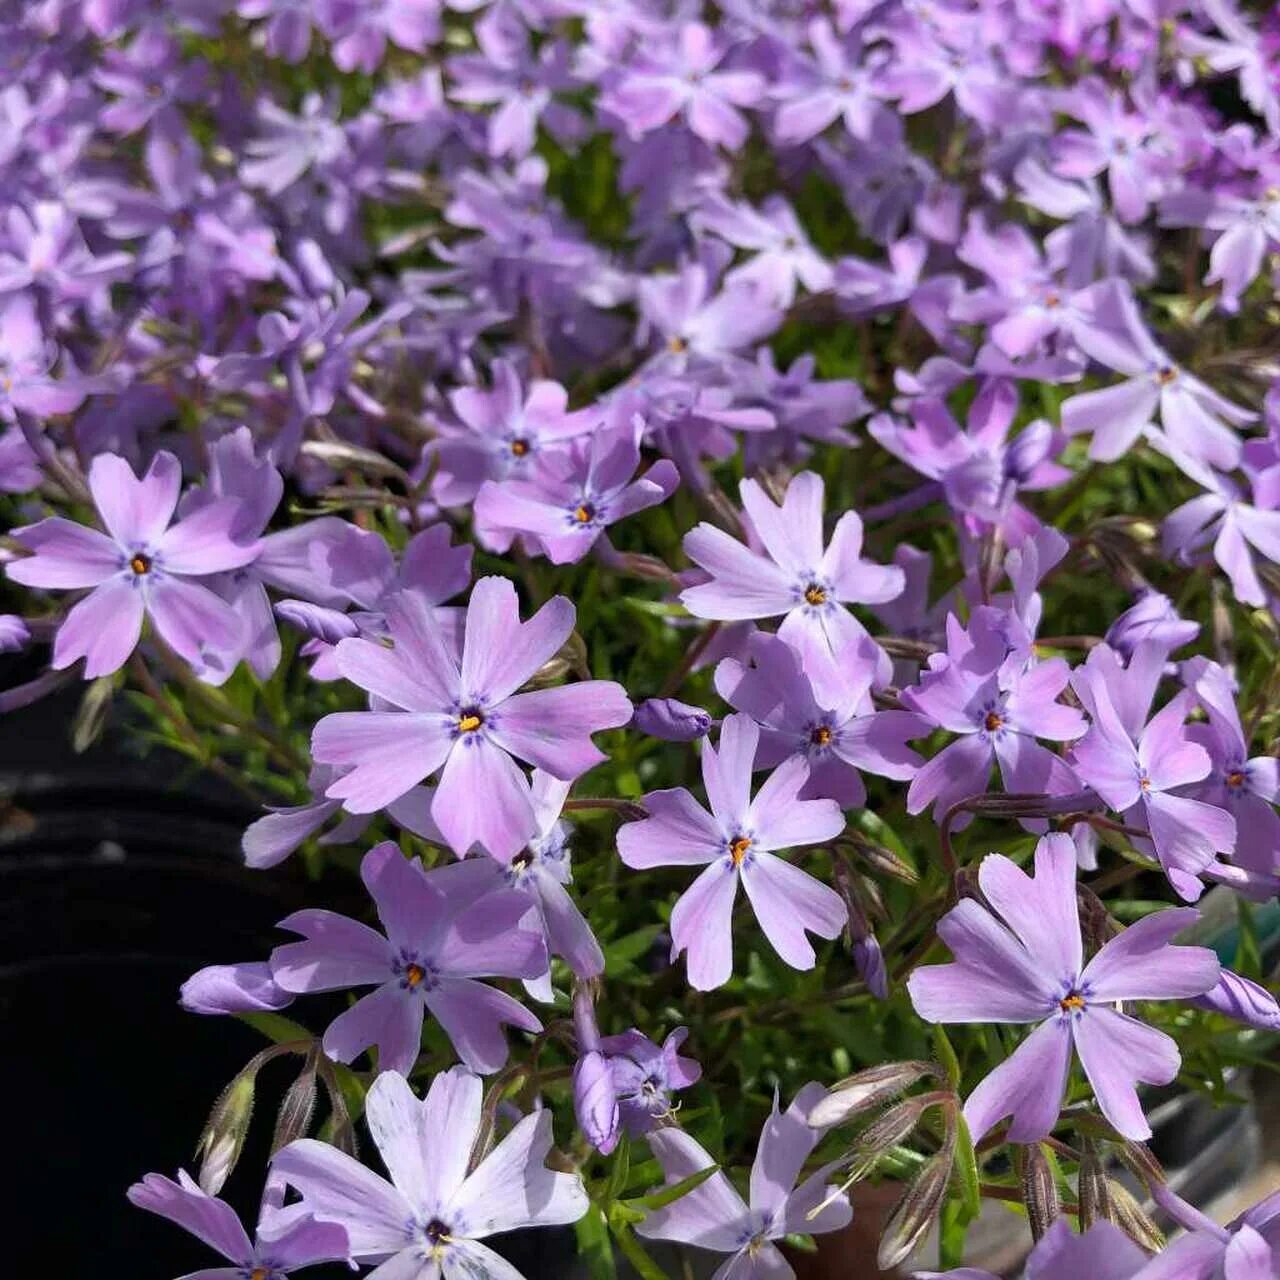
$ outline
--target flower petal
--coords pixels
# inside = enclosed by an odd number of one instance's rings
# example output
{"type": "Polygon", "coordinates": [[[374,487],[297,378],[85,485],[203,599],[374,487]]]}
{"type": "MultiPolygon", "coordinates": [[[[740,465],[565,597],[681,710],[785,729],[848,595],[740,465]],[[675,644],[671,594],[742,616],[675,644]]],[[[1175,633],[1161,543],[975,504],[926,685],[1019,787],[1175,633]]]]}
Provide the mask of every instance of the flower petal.
{"type": "Polygon", "coordinates": [[[806,934],[809,930],[827,939],[836,938],[848,920],[848,911],[840,895],[801,869],[770,853],[762,851],[748,857],[741,866],[741,878],[761,928],[779,956],[793,968],[804,970],[812,968],[817,958],[806,934]]]}
{"type": "Polygon", "coordinates": [[[111,674],[122,666],[136,647],[140,636],[144,610],[142,594],[125,578],[116,578],[103,583],[72,608],[59,628],[54,642],[51,667],[62,670],[82,657],[86,659],[84,673],[86,680],[111,674]]]}
{"type": "Polygon", "coordinates": [[[1066,1018],[1053,1017],[1036,1028],[1008,1059],[986,1076],[965,1102],[964,1115],[974,1142],[978,1141],[998,1122],[1006,1116],[1012,1116],[1007,1140],[1022,1143],[1035,1142],[1049,1135],[1058,1118],[1070,1064],[1071,1032],[1066,1018]]]}
{"type": "Polygon", "coordinates": [[[711,864],[698,876],[676,903],[671,916],[672,960],[687,950],[688,981],[697,990],[711,990],[724,984],[732,974],[733,961],[731,916],[739,875],[726,858],[711,864]]]}
{"type": "Polygon", "coordinates": [[[505,993],[469,978],[448,978],[426,994],[426,1005],[445,1031],[463,1063],[478,1074],[490,1074],[501,1069],[507,1059],[509,1051],[503,1025],[510,1025],[535,1033],[542,1029],[542,1023],[514,999],[505,993]]]}
{"type": "Polygon", "coordinates": [[[1139,1142],[1152,1135],[1136,1094],[1136,1083],[1167,1084],[1176,1077],[1181,1060],[1175,1041],[1163,1032],[1108,1008],[1089,1006],[1082,1014],[1072,1019],[1072,1032],[1081,1061],[1101,1109],[1108,1120],[1123,1136],[1139,1142]]]}

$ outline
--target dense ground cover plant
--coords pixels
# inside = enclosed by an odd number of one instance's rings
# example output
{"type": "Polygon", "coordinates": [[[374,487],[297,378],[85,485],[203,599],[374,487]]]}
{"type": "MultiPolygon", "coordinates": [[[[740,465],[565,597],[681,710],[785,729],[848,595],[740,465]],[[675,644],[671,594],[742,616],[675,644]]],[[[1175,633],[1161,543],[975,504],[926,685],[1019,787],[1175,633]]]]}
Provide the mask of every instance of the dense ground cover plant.
{"type": "Polygon", "coordinates": [[[77,742],[102,728],[181,753],[266,808],[243,836],[250,867],[303,860],[317,905],[285,918],[277,948],[192,975],[180,997],[192,1014],[248,1019],[269,1041],[213,1107],[195,1178],[146,1175],[129,1199],[191,1230],[228,1262],[198,1275],[273,1280],[327,1258],[375,1267],[378,1280],[511,1278],[502,1233],[571,1223],[591,1275],[664,1275],[653,1241],[721,1255],[720,1280],[792,1276],[789,1255],[847,1224],[858,1178],[902,1184],[879,1257],[898,1264],[935,1227],[940,1266],[958,1268],[983,1197],[1025,1211],[1033,1275],[1252,1280],[1280,1275],[1280,1202],[1273,1196],[1224,1229],[1175,1196],[1144,1143],[1154,1091],[1170,1086],[1238,1104],[1233,1068],[1265,1060],[1280,1028],[1254,921],[1280,888],[1277,662],[1280,585],[1280,20],[1221,0],[835,0],[830,4],[620,0],[17,0],[0,6],[0,460],[7,604],[0,647],[48,659],[37,677],[0,693],[5,709],[87,681],[77,742]],[[269,1169],[238,1165],[255,1097],[278,1113],[269,1169]],[[218,1194],[231,1176],[266,1186],[253,1239],[218,1194]],[[1227,899],[1239,939],[1222,955],[1190,904],[1227,899]],[[1115,1175],[1123,1163],[1183,1233],[1171,1245],[1115,1175]],[[256,1074],[286,1056],[302,1066],[282,1096],[256,1074]]]}

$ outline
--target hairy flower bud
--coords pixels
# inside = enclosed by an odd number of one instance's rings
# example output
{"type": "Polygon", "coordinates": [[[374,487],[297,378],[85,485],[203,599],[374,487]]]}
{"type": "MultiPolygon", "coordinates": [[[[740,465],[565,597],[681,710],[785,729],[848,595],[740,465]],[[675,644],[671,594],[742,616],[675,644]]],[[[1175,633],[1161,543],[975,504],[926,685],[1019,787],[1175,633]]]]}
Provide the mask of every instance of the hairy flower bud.
{"type": "Polygon", "coordinates": [[[952,1152],[944,1149],[928,1161],[911,1184],[890,1217],[882,1234],[877,1254],[877,1265],[884,1271],[892,1270],[907,1258],[938,1217],[945,1195],[952,1168],[952,1152]]]}
{"type": "Polygon", "coordinates": [[[712,717],[704,710],[673,698],[651,698],[636,705],[631,727],[660,740],[677,742],[692,741],[706,736],[712,726],[712,717]]]}
{"type": "Polygon", "coordinates": [[[304,1137],[308,1132],[314,1112],[317,1093],[316,1070],[311,1059],[286,1092],[279,1108],[270,1151],[273,1155],[294,1140],[304,1137]]]}
{"type": "Polygon", "coordinates": [[[207,1195],[216,1196],[233,1170],[242,1150],[251,1120],[254,1102],[256,1073],[261,1059],[255,1059],[230,1082],[217,1100],[197,1146],[197,1153],[201,1158],[198,1182],[207,1195]]]}
{"type": "Polygon", "coordinates": [[[1107,1195],[1111,1210],[1110,1219],[1141,1247],[1150,1253],[1155,1253],[1164,1248],[1166,1242],[1163,1234],[1130,1193],[1123,1185],[1113,1180],[1107,1180],[1107,1195]]]}
{"type": "Polygon", "coordinates": [[[1188,1003],[1208,1011],[1218,1013],[1262,1030],[1280,1030],[1280,1004],[1272,994],[1258,984],[1230,970],[1223,969],[1217,984],[1205,994],[1191,999],[1188,1003]]]}
{"type": "Polygon", "coordinates": [[[1021,1172],[1021,1192],[1033,1238],[1038,1242],[1060,1214],[1059,1196],[1052,1169],[1040,1143],[1034,1143],[1020,1148],[1021,1172]]]}
{"type": "Polygon", "coordinates": [[[1111,1219],[1108,1185],[1104,1167],[1094,1143],[1088,1139],[1081,1139],[1080,1146],[1082,1153],[1077,1176],[1077,1190],[1081,1231],[1086,1230],[1096,1222],[1111,1219]]]}
{"type": "Polygon", "coordinates": [[[935,1067],[923,1061],[907,1061],[878,1065],[849,1077],[833,1086],[826,1095],[809,1113],[808,1122],[813,1127],[825,1128],[841,1123],[850,1118],[876,1108],[896,1097],[921,1079],[938,1074],[935,1067]]]}

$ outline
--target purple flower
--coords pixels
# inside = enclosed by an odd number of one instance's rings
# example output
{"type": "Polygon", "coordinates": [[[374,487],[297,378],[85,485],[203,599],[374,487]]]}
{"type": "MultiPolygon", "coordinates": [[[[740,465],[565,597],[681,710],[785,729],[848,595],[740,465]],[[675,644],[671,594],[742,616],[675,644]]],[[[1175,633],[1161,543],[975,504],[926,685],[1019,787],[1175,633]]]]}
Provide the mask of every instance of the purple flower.
{"type": "Polygon", "coordinates": [[[382,1263],[379,1272],[390,1280],[434,1280],[441,1276],[491,1276],[522,1280],[519,1272],[479,1241],[489,1236],[522,1228],[573,1223],[586,1213],[590,1203],[579,1177],[544,1167],[553,1142],[551,1113],[543,1109],[525,1117],[473,1168],[469,1162],[483,1125],[481,1080],[459,1066],[435,1076],[424,1100],[418,1100],[401,1074],[385,1071],[373,1084],[366,1099],[366,1116],[373,1139],[391,1176],[389,1182],[336,1148],[309,1138],[291,1143],[274,1158],[272,1172],[300,1192],[305,1209],[346,1229],[353,1259],[364,1264],[382,1263]]]}
{"type": "Polygon", "coordinates": [[[696,135],[712,145],[720,144],[733,151],[741,147],[748,135],[748,123],[736,108],[759,103],[767,91],[763,77],[753,70],[729,71],[718,69],[726,53],[725,43],[706,25],[694,21],[681,26],[671,46],[642,53],[622,71],[617,84],[601,97],[600,109],[619,117],[633,137],[640,137],[680,115],[696,135]]]}
{"type": "Polygon", "coordinates": [[[528,781],[513,756],[570,782],[606,757],[591,743],[591,733],[627,723],[633,711],[621,686],[604,680],[516,693],[563,645],[573,629],[575,609],[563,596],[552,599],[527,623],[521,623],[515,589],[508,580],[492,576],[477,581],[467,611],[461,661],[457,661],[436,618],[414,592],[400,592],[386,607],[393,648],[363,639],[345,639],[338,645],[334,659],[341,674],[379,699],[380,710],[336,713],[321,719],[312,736],[315,760],[349,770],[328,788],[327,797],[340,799],[351,813],[371,813],[391,803],[438,769],[442,772],[430,814],[456,853],[463,857],[477,842],[502,863],[509,861],[534,833],[535,822],[528,781]]]}
{"type": "Polygon", "coordinates": [[[997,608],[981,607],[973,612],[967,632],[953,614],[947,620],[947,653],[933,655],[917,686],[902,692],[903,704],[949,732],[962,735],[932,758],[913,778],[907,797],[908,812],[918,813],[932,803],[938,821],[960,800],[986,791],[992,764],[997,762],[1007,792],[1047,792],[1076,789],[1067,764],[1035,740],[1039,738],[1070,742],[1086,730],[1081,712],[1056,701],[1070,679],[1070,670],[1061,658],[1038,662],[1009,643],[1009,617],[997,608]]]}
{"type": "MultiPolygon", "coordinates": [[[[1148,1260],[1147,1254],[1120,1228],[1108,1221],[1099,1221],[1079,1235],[1073,1233],[1064,1215],[1053,1222],[1027,1258],[1025,1274],[1028,1280],[1116,1280],[1131,1280],[1140,1273],[1147,1279],[1142,1269],[1148,1260]]],[[[999,1280],[994,1274],[981,1268],[962,1267],[944,1272],[920,1271],[914,1273],[916,1280],[999,1280]]],[[[1176,1280],[1171,1274],[1164,1280],[1176,1280]]]]}
{"type": "Polygon", "coordinates": [[[318,7],[326,32],[333,41],[332,55],[334,63],[343,71],[359,70],[370,76],[377,71],[384,58],[388,39],[399,48],[416,53],[422,52],[428,43],[438,38],[440,29],[440,0],[319,0],[318,7]]]}
{"type": "Polygon", "coordinates": [[[30,288],[44,291],[57,300],[69,299],[82,300],[104,291],[110,283],[124,275],[132,261],[131,255],[121,252],[95,257],[89,249],[76,218],[69,209],[55,202],[43,201],[35,205],[29,213],[18,205],[12,205],[7,212],[7,235],[0,239],[0,295],[30,288]]]}
{"type": "Polygon", "coordinates": [[[680,479],[673,463],[663,458],[635,478],[640,459],[638,425],[598,429],[588,438],[573,441],[562,451],[545,454],[529,480],[485,481],[476,497],[474,510],[478,531],[488,539],[509,544],[512,532],[533,536],[554,564],[576,563],[595,545],[608,526],[639,511],[663,502],[676,488],[680,479]],[[507,537],[493,539],[494,530],[507,537]]]}
{"type": "Polygon", "coordinates": [[[987,855],[979,867],[979,885],[991,909],[965,898],[942,919],[936,932],[956,956],[955,963],[917,967],[907,984],[916,1012],[928,1022],[1038,1024],[1011,1056],[984,1079],[965,1102],[964,1115],[976,1142],[1004,1117],[1012,1116],[1008,1140],[1027,1143],[1047,1137],[1058,1119],[1074,1044],[1104,1116],[1121,1135],[1139,1141],[1151,1136],[1136,1093],[1136,1083],[1165,1084],[1174,1079],[1181,1061],[1173,1038],[1110,1007],[1118,1001],[1190,998],[1210,990],[1219,978],[1219,963],[1210,949],[1170,945],[1170,940],[1200,916],[1189,907],[1154,912],[1111,940],[1085,965],[1076,899],[1076,849],[1069,835],[1056,834],[1043,837],[1036,846],[1034,878],[1001,854],[987,855]]]}
{"type": "Polygon", "coordinates": [[[781,102],[774,119],[774,135],[783,146],[807,142],[840,118],[847,133],[862,140],[869,136],[874,115],[882,108],[875,90],[873,70],[859,41],[841,42],[828,19],[821,17],[810,20],[806,32],[813,60],[796,55],[784,79],[772,88],[773,96],[781,102]]]}
{"type": "Polygon", "coordinates": [[[1155,590],[1145,589],[1138,593],[1133,605],[1115,618],[1108,629],[1105,638],[1108,645],[1127,658],[1133,654],[1137,645],[1148,640],[1155,642],[1167,652],[1171,652],[1193,641],[1199,633],[1200,625],[1193,621],[1182,618],[1169,598],[1155,590]]]}
{"type": "Polygon", "coordinates": [[[181,1169],[176,1182],[154,1172],[128,1188],[127,1197],[132,1204],[178,1224],[231,1262],[230,1268],[202,1269],[186,1279],[229,1280],[245,1276],[252,1280],[280,1280],[300,1269],[322,1262],[349,1258],[348,1235],[340,1223],[323,1220],[299,1205],[281,1206],[269,1183],[263,1202],[255,1240],[251,1241],[234,1210],[225,1202],[207,1194],[181,1169]]]}
{"type": "Polygon", "coordinates": [[[740,486],[741,499],[753,529],[765,548],[765,555],[747,547],[717,527],[703,522],[683,538],[687,556],[710,575],[711,581],[685,589],[680,600],[694,616],[729,621],[785,616],[778,633],[786,640],[811,628],[824,632],[833,643],[844,632],[862,632],[862,628],[842,606],[846,603],[878,604],[896,598],[904,588],[904,575],[899,567],[878,565],[861,557],[863,526],[857,512],[847,511],[840,518],[829,542],[824,546],[822,517],[824,490],[822,477],[807,471],[793,476],[780,507],[774,504],[755,480],[744,480],[740,486]]]}
{"type": "Polygon", "coordinates": [[[704,743],[701,770],[711,807],[710,814],[683,788],[648,793],[643,802],[651,817],[621,826],[616,840],[624,864],[637,869],[668,865],[701,865],[706,867],[676,904],[671,917],[672,960],[687,950],[689,982],[698,990],[712,990],[729,980],[733,968],[731,914],[740,880],[763,931],[780,957],[795,969],[811,969],[817,959],[805,931],[827,938],[836,938],[846,922],[844,902],[836,892],[771,851],[832,840],[844,827],[844,817],[834,801],[797,799],[810,774],[804,759],[794,756],[771,774],[753,800],[749,792],[760,731],[748,716],[738,714],[724,719],[718,750],[704,743]]]}
{"type": "MultiPolygon", "coordinates": [[[[688,1244],[730,1256],[716,1274],[736,1280],[794,1280],[794,1271],[773,1242],[791,1233],[822,1234],[844,1228],[852,1219],[852,1206],[826,1182],[838,1164],[827,1164],[796,1185],[805,1164],[822,1134],[808,1125],[807,1116],[826,1091],[819,1083],[805,1084],[785,1112],[779,1111],[776,1097],[771,1115],[761,1133],[751,1174],[749,1203],[744,1201],[722,1170],[663,1208],[654,1210],[635,1228],[642,1237],[688,1244]]],[[[664,1173],[670,1186],[714,1165],[715,1161],[697,1141],[678,1128],[662,1128],[649,1134],[648,1142],[664,1173]]]]}
{"type": "Polygon", "coordinates": [[[1076,395],[1062,405],[1062,425],[1069,434],[1092,433],[1089,456],[1100,461],[1112,461],[1126,452],[1141,434],[1152,435],[1154,414],[1159,411],[1164,440],[1171,455],[1196,478],[1208,466],[1230,471],[1240,460],[1241,442],[1235,428],[1256,420],[1257,415],[1228,401],[1177,364],[1152,338],[1141,318],[1130,288],[1121,282],[1106,281],[1092,289],[1087,318],[1075,329],[1076,340],[1086,353],[1105,366],[1126,375],[1127,380],[1117,385],[1076,395]]]}
{"type": "Polygon", "coordinates": [[[305,58],[310,45],[313,14],[316,7],[315,0],[238,0],[237,13],[246,19],[267,19],[265,31],[265,45],[268,55],[296,65],[305,58]]]}
{"type": "Polygon", "coordinates": [[[1257,875],[1274,879],[1280,871],[1280,820],[1274,806],[1280,798],[1280,760],[1273,756],[1248,756],[1248,746],[1235,701],[1235,691],[1225,671],[1216,664],[1208,664],[1194,685],[1196,695],[1208,716],[1208,724],[1189,725],[1186,735],[1209,752],[1211,773],[1194,787],[1193,794],[1205,802],[1234,815],[1238,838],[1233,851],[1233,860],[1257,875]]]}
{"type": "Polygon", "coordinates": [[[758,633],[749,639],[743,658],[726,658],[716,667],[716,690],[734,708],[751,716],[760,725],[761,739],[756,768],[771,768],[793,758],[805,761],[810,775],[800,795],[805,799],[828,797],[847,809],[864,805],[867,796],[858,769],[894,779],[911,779],[924,762],[905,743],[930,731],[928,720],[909,711],[875,711],[869,694],[879,665],[879,649],[866,637],[831,654],[823,642],[807,641],[800,653],[776,636],[758,633]]]}
{"type": "Polygon", "coordinates": [[[238,568],[256,558],[259,544],[239,538],[240,502],[231,499],[215,502],[171,526],[181,483],[181,467],[172,453],[157,452],[145,476],[139,480],[123,457],[100,453],[90,465],[88,483],[106,534],[55,516],[13,531],[13,537],[33,554],[5,566],[9,578],[29,586],[59,589],[92,588],[89,595],[74,605],[60,626],[54,642],[52,666],[60,670],[85,657],[85,678],[110,674],[123,665],[138,643],[144,616],[150,617],[160,637],[199,672],[239,646],[242,623],[230,607],[207,587],[191,579],[238,568]]]}
{"type": "MultiPolygon", "coordinates": [[[[498,874],[498,880],[531,898],[550,954],[562,957],[577,978],[588,979],[604,974],[604,956],[589,924],[566,887],[572,880],[569,845],[572,826],[560,816],[571,785],[535,768],[530,795],[535,815],[535,834],[498,874]]],[[[550,970],[537,979],[525,982],[526,989],[537,999],[549,1002],[553,997],[550,970]]]]}
{"type": "Polygon", "coordinates": [[[1254,502],[1245,501],[1246,491],[1232,479],[1205,472],[1197,476],[1207,491],[1183,504],[1164,518],[1161,538],[1166,553],[1179,563],[1190,563],[1212,539],[1213,558],[1230,579],[1235,598],[1243,604],[1266,607],[1271,596],[1255,564],[1255,554],[1274,564],[1280,563],[1280,462],[1275,444],[1255,439],[1244,446],[1244,463],[1253,490],[1254,502]]]}
{"type": "Polygon", "coordinates": [[[814,248],[791,206],[781,197],[770,197],[758,211],[746,204],[732,202],[717,196],[708,200],[694,217],[695,223],[737,247],[752,252],[749,260],[727,272],[723,281],[728,288],[749,287],[771,306],[787,309],[794,303],[799,284],[814,293],[831,288],[832,268],[814,248]]]}
{"type": "MultiPolygon", "coordinates": [[[[49,373],[57,358],[57,346],[47,341],[37,317],[35,302],[29,292],[16,294],[0,304],[0,417],[12,420],[18,411],[42,417],[70,412],[79,407],[93,383],[88,379],[73,376],[56,381],[49,373]]],[[[17,432],[7,432],[0,440],[0,491],[25,492],[39,483],[40,473],[26,440],[17,432]]]]}
{"type": "Polygon", "coordinates": [[[672,1031],[660,1046],[635,1028],[621,1034],[600,1038],[600,1049],[607,1057],[621,1122],[633,1137],[648,1133],[660,1122],[669,1118],[678,1105],[671,1100],[674,1093],[691,1086],[701,1077],[701,1067],[695,1060],[680,1055],[679,1050],[687,1038],[687,1028],[680,1027],[672,1031]]]}
{"type": "Polygon", "coordinates": [[[1045,420],[1032,421],[1009,440],[1009,432],[1020,404],[1016,387],[1005,378],[984,379],[969,411],[965,429],[961,429],[942,399],[924,396],[913,401],[910,412],[914,425],[905,428],[888,415],[877,415],[869,425],[870,434],[887,449],[934,482],[962,523],[962,533],[975,540],[996,527],[1007,545],[1016,547],[1041,527],[1037,518],[1017,501],[1019,492],[1050,489],[1062,483],[1072,473],[1052,460],[1064,443],[1045,420]]]}
{"type": "Polygon", "coordinates": [[[1159,1185],[1154,1190],[1155,1198],[1187,1231],[1151,1260],[1139,1274],[1140,1280],[1274,1280],[1280,1260],[1280,1192],[1271,1193],[1226,1226],[1219,1225],[1175,1195],[1167,1185],[1159,1185]]]}
{"type": "Polygon", "coordinates": [[[441,1025],[465,1064],[486,1075],[501,1068],[508,1055],[503,1023],[538,1032],[542,1024],[510,996],[476,979],[495,976],[537,978],[547,970],[546,950],[541,931],[530,925],[531,903],[526,895],[495,888],[492,865],[485,859],[452,864],[427,873],[389,841],[373,847],[361,862],[361,876],[386,931],[385,937],[368,926],[326,910],[308,909],[293,913],[279,924],[306,939],[275,948],[270,959],[272,979],[283,990],[299,994],[377,985],[331,1023],[322,1040],[326,1055],[348,1064],[371,1046],[377,1046],[379,1071],[410,1072],[418,1056],[423,1019],[429,1012],[441,1025]]]}
{"type": "Polygon", "coordinates": [[[1237,823],[1229,810],[1176,793],[1180,789],[1208,778],[1213,766],[1208,752],[1191,738],[1184,723],[1191,704],[1189,691],[1175,697],[1143,727],[1143,714],[1123,720],[1105,678],[1087,664],[1076,673],[1073,684],[1094,721],[1087,735],[1073,747],[1072,762],[1081,779],[1129,822],[1143,825],[1150,833],[1151,844],[1173,887],[1186,900],[1195,901],[1204,890],[1199,877],[1215,866],[1217,853],[1231,853],[1237,841],[1237,823]]]}
{"type": "Polygon", "coordinates": [[[449,401],[463,428],[459,431],[446,430],[432,451],[440,459],[440,473],[432,493],[445,506],[472,501],[484,480],[530,480],[541,457],[562,447],[565,440],[592,431],[599,419],[594,410],[571,412],[567,410],[567,394],[560,384],[547,380],[535,380],[524,390],[514,365],[500,358],[492,366],[493,388],[463,387],[449,393],[449,401]]]}

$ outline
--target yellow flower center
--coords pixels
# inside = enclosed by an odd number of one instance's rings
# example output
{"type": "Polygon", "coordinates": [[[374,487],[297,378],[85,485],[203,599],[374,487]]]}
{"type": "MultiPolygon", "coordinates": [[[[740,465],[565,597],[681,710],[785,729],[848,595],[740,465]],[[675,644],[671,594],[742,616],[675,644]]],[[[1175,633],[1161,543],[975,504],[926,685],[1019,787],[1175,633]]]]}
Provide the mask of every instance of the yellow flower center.
{"type": "Polygon", "coordinates": [[[516,457],[524,457],[529,451],[529,445],[527,441],[523,439],[514,439],[510,445],[510,452],[516,457]]]}
{"type": "Polygon", "coordinates": [[[1004,723],[1003,718],[994,710],[988,712],[985,717],[984,722],[985,729],[989,732],[995,732],[1002,728],[1004,723]]]}
{"type": "Polygon", "coordinates": [[[483,725],[483,716],[476,710],[464,711],[457,721],[457,729],[463,733],[472,733],[483,725]]]}
{"type": "Polygon", "coordinates": [[[1061,999],[1059,1003],[1061,1009],[1065,1012],[1072,1012],[1082,1010],[1086,1007],[1086,1002],[1083,996],[1074,991],[1061,999]]]}
{"type": "Polygon", "coordinates": [[[406,967],[405,974],[406,982],[411,989],[415,988],[426,978],[426,972],[423,967],[415,963],[411,963],[406,967]]]}
{"type": "Polygon", "coordinates": [[[688,344],[685,339],[677,335],[669,337],[667,345],[669,352],[676,355],[683,354],[688,348],[688,344]]]}
{"type": "Polygon", "coordinates": [[[129,562],[130,569],[137,575],[141,576],[150,572],[152,566],[152,562],[150,558],[144,554],[138,553],[133,556],[129,562]]]}
{"type": "Polygon", "coordinates": [[[831,729],[824,724],[813,729],[810,736],[811,743],[818,746],[824,747],[829,745],[833,737],[831,729]]]}
{"type": "Polygon", "coordinates": [[[740,836],[730,843],[730,855],[735,866],[741,865],[752,843],[748,837],[740,836]]]}
{"type": "Polygon", "coordinates": [[[574,513],[574,519],[581,524],[585,525],[593,519],[594,515],[594,509],[588,504],[584,503],[578,506],[574,513]]]}
{"type": "Polygon", "coordinates": [[[817,584],[811,584],[804,590],[804,598],[807,603],[812,606],[819,606],[826,603],[827,599],[827,593],[825,589],[817,584]]]}
{"type": "Polygon", "coordinates": [[[1237,769],[1232,771],[1227,775],[1226,780],[1227,785],[1233,789],[1239,789],[1244,785],[1245,779],[1245,773],[1241,770],[1237,769]]]}

